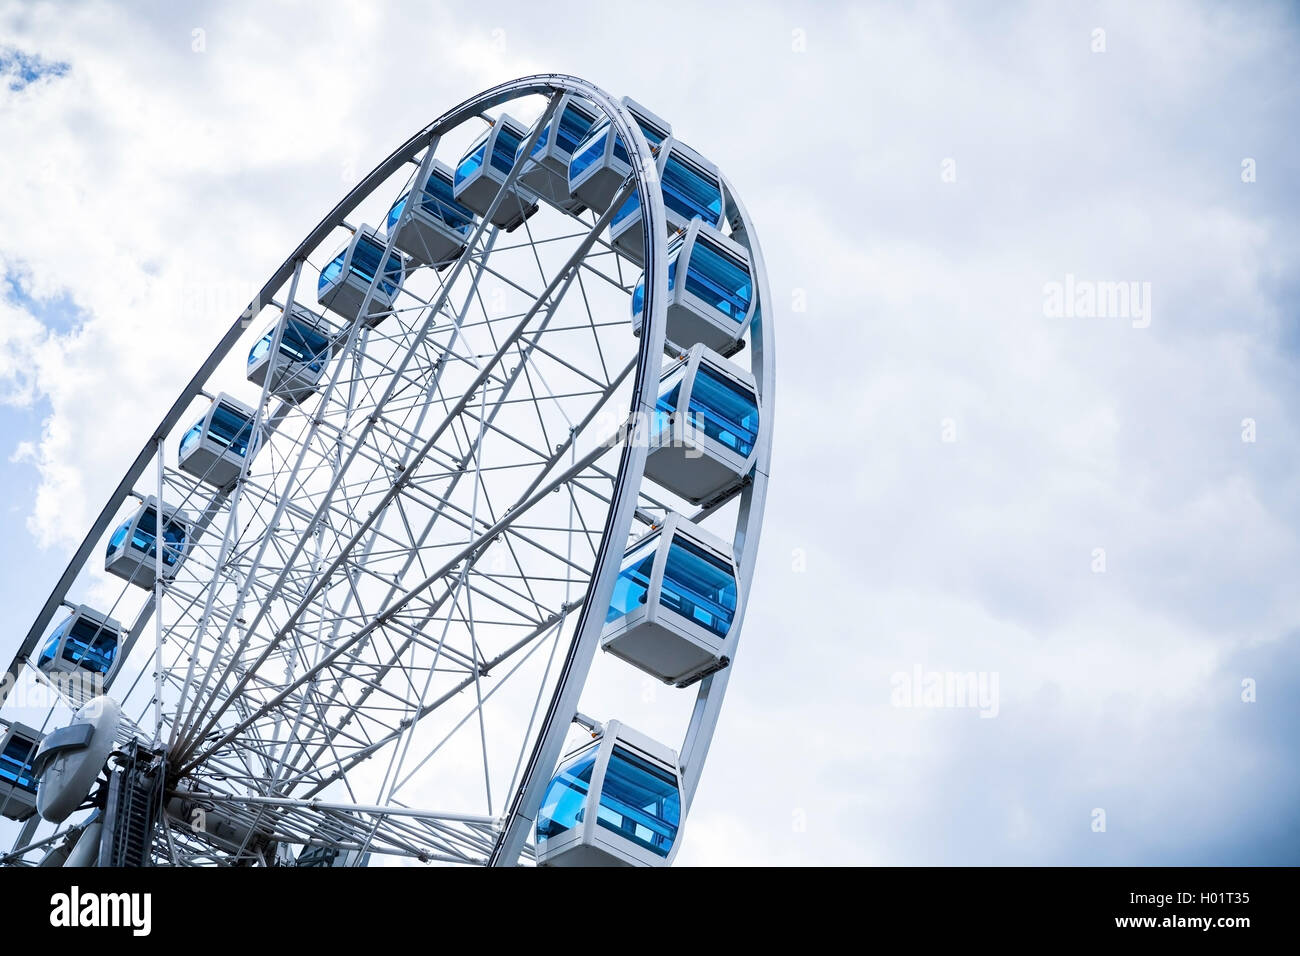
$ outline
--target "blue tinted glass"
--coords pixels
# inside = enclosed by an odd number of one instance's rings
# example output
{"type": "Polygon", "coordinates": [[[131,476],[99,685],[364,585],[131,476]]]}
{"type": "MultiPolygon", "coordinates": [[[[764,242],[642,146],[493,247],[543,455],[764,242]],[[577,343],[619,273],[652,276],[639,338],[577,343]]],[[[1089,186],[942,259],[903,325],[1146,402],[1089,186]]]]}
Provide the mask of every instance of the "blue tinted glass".
{"type": "Polygon", "coordinates": [[[114,531],[107,548],[106,557],[123,544],[133,519],[127,519],[114,531]]]}
{"type": "Polygon", "coordinates": [[[658,433],[667,425],[669,416],[677,410],[680,397],[680,391],[684,373],[684,367],[679,367],[661,382],[660,389],[660,395],[656,403],[652,431],[652,435],[658,433]]]}
{"type": "Polygon", "coordinates": [[[131,546],[149,556],[154,556],[156,552],[154,547],[156,527],[155,513],[151,510],[142,512],[131,537],[131,546]]]}
{"type": "Polygon", "coordinates": [[[450,227],[467,236],[475,219],[474,212],[454,200],[453,184],[442,177],[438,172],[434,170],[429,177],[424,192],[421,208],[427,212],[442,219],[450,227]]]}
{"type": "Polygon", "coordinates": [[[617,159],[625,165],[630,166],[630,158],[620,137],[616,136],[614,142],[612,152],[613,157],[617,159]]]}
{"type": "MultiPolygon", "coordinates": [[[[664,132],[650,125],[639,117],[634,117],[653,153],[657,153],[665,137],[664,132]]],[[[613,149],[613,155],[625,164],[630,166],[630,159],[620,138],[616,137],[613,149]]]]}
{"type": "Polygon", "coordinates": [[[549,138],[551,130],[554,124],[553,119],[542,131],[535,143],[531,155],[533,158],[537,157],[545,148],[549,138]]]}
{"type": "Polygon", "coordinates": [[[582,173],[596,162],[604,152],[609,126],[607,120],[590,135],[585,144],[570,162],[569,171],[570,184],[577,180],[582,173]]]}
{"type": "Polygon", "coordinates": [[[547,788],[537,820],[536,835],[539,842],[558,835],[572,828],[581,821],[595,761],[595,750],[559,770],[547,788]]]}
{"type": "Polygon", "coordinates": [[[646,603],[651,571],[655,556],[655,549],[659,538],[657,534],[651,539],[643,543],[624,558],[622,569],[616,581],[610,606],[607,612],[606,623],[614,621],[646,603]]]}
{"type": "Polygon", "coordinates": [[[330,867],[338,856],[340,851],[336,848],[320,846],[308,846],[301,851],[296,861],[297,867],[330,867]]]}
{"type": "Polygon", "coordinates": [[[324,357],[328,356],[331,345],[330,337],[311,324],[298,318],[290,318],[281,337],[280,352],[294,361],[304,362],[311,360],[311,370],[318,371],[322,366],[324,357]]]}
{"type": "Polygon", "coordinates": [[[660,597],[660,604],[723,638],[728,633],[736,609],[736,582],[729,565],[681,536],[674,536],[668,555],[660,597]]]}
{"type": "Polygon", "coordinates": [[[386,221],[386,229],[390,236],[398,224],[410,193],[403,193],[390,209],[386,221]]]}
{"type": "Polygon", "coordinates": [[[56,654],[58,646],[68,622],[69,619],[62,622],[54,631],[49,638],[41,653],[39,661],[42,662],[49,660],[53,660],[56,654]]]}
{"type": "MultiPolygon", "coordinates": [[[[151,557],[155,556],[156,512],[153,508],[141,512],[130,542],[131,546],[151,557]]],[[[165,542],[163,552],[163,562],[170,567],[177,564],[184,548],[185,534],[183,527],[178,522],[168,520],[164,534],[165,542]]]]}
{"type": "Polygon", "coordinates": [[[491,162],[492,167],[503,173],[509,173],[524,137],[503,124],[499,124],[500,126],[493,148],[491,162]]]}
{"type": "Polygon", "coordinates": [[[598,812],[599,825],[662,857],[666,857],[670,851],[680,824],[680,796],[675,775],[619,746],[614,746],[601,789],[598,812]]]}
{"type": "Polygon", "coordinates": [[[82,668],[100,674],[107,674],[110,668],[117,649],[118,639],[116,632],[108,628],[102,628],[83,617],[77,620],[70,633],[62,654],[63,659],[77,664],[82,668]]]}
{"type": "MultiPolygon", "coordinates": [[[[644,310],[644,273],[633,290],[632,303],[633,315],[640,315],[644,310]]],[[[670,253],[673,257],[669,260],[667,272],[667,286],[670,293],[674,289],[676,268],[679,257],[672,251],[674,247],[670,246],[670,253]]]]}
{"type": "MultiPolygon", "coordinates": [[[[571,155],[594,126],[595,117],[585,110],[579,108],[569,103],[560,118],[556,142],[557,149],[566,155],[571,155]]],[[[549,126],[555,126],[554,121],[549,126]]]]}
{"type": "Polygon", "coordinates": [[[749,456],[756,438],[759,412],[751,390],[718,375],[701,363],[692,387],[689,404],[689,418],[693,426],[743,456],[749,456]]]}
{"type": "Polygon", "coordinates": [[[185,532],[183,526],[173,521],[168,521],[164,533],[164,562],[170,566],[176,565],[185,546],[185,532]]]}
{"type": "MultiPolygon", "coordinates": [[[[261,359],[269,350],[272,339],[273,332],[269,332],[259,340],[250,351],[247,364],[251,366],[261,359]]],[[[182,442],[182,449],[184,446],[184,439],[182,442]]]]}
{"type": "Polygon", "coordinates": [[[482,167],[486,151],[488,133],[484,133],[474,144],[462,159],[454,174],[454,185],[458,186],[477,172],[482,167]]]}
{"type": "MultiPolygon", "coordinates": [[[[323,366],[322,357],[328,354],[330,343],[329,337],[307,322],[291,317],[281,336],[280,353],[293,362],[310,362],[311,371],[319,371],[323,366]]],[[[269,350],[275,332],[272,328],[250,350],[248,363],[250,367],[261,359],[269,350]]]]}
{"type": "Polygon", "coordinates": [[[231,450],[242,457],[246,455],[252,431],[252,419],[224,404],[219,404],[214,408],[208,434],[215,443],[231,450]]]}
{"type": "MultiPolygon", "coordinates": [[[[454,200],[453,185],[435,169],[430,174],[424,190],[420,208],[431,215],[440,219],[451,228],[467,235],[474,220],[474,213],[454,200]]],[[[410,193],[405,193],[395,202],[389,212],[387,220],[387,228],[390,235],[399,222],[410,193]]]]}
{"type": "Polygon", "coordinates": [[[0,778],[8,781],[32,793],[36,793],[37,787],[31,772],[31,763],[37,749],[37,744],[16,735],[9,740],[0,756],[0,778]]]}
{"type": "Polygon", "coordinates": [[[202,419],[189,428],[182,438],[179,447],[179,457],[183,458],[187,456],[190,451],[200,440],[202,432],[202,419]]]}
{"type": "Polygon", "coordinates": [[[324,291],[328,285],[335,281],[342,275],[343,265],[346,253],[346,250],[332,260],[321,272],[318,283],[318,294],[324,291]]]}
{"type": "Polygon", "coordinates": [[[636,116],[636,121],[652,150],[657,152],[658,148],[662,143],[666,135],[664,131],[650,124],[645,120],[636,116]]]}
{"type": "Polygon", "coordinates": [[[720,221],[722,198],[718,180],[695,166],[678,159],[671,151],[667,158],[662,180],[662,189],[665,206],[689,220],[698,216],[713,227],[720,221]]]}
{"type": "MultiPolygon", "coordinates": [[[[560,159],[570,159],[594,125],[595,117],[585,110],[569,103],[559,118],[559,130],[556,136],[556,151],[560,159]]],[[[539,137],[531,155],[535,158],[544,151],[557,124],[553,118],[539,137]]]]}
{"type": "Polygon", "coordinates": [[[742,262],[713,245],[702,237],[697,237],[693,246],[687,268],[685,290],[701,299],[723,314],[738,322],[742,321],[747,314],[752,294],[752,284],[749,272],[742,262]]]}
{"type": "MultiPolygon", "coordinates": [[[[363,235],[357,241],[351,258],[350,271],[368,284],[373,280],[383,254],[383,247],[367,236],[363,235]]],[[[391,298],[404,278],[404,271],[399,257],[394,253],[390,253],[384,277],[385,281],[380,283],[384,293],[391,298]]]]}
{"type": "Polygon", "coordinates": [[[619,209],[611,220],[611,225],[616,225],[639,210],[639,201],[637,196],[634,192],[619,209]]]}

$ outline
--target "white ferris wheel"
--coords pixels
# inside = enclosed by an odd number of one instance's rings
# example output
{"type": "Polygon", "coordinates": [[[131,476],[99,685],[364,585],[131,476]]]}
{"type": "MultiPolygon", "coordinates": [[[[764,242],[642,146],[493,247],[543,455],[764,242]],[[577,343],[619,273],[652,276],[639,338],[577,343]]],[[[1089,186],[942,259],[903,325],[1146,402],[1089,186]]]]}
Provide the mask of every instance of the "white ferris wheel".
{"type": "Polygon", "coordinates": [[[766,497],[773,413],[772,307],[755,229],[726,175],[649,110],[570,75],[538,75],[505,83],[461,103],[401,145],[337,204],[262,286],[157,425],[87,533],[34,621],[14,623],[16,645],[0,693],[0,807],[15,837],[0,859],[9,865],[361,865],[387,858],[474,865],[670,864],[681,845],[739,642],[766,497]],[[583,713],[597,655],[670,686],[615,713],[583,713]],[[678,737],[657,740],[628,724],[671,699],[683,717],[678,737]]]}

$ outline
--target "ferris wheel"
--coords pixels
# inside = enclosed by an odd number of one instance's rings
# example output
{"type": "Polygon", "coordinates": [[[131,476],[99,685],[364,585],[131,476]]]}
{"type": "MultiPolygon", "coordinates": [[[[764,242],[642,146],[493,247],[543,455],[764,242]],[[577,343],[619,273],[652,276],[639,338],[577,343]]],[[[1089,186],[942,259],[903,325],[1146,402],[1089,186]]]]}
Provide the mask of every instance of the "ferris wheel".
{"type": "Polygon", "coordinates": [[[468,99],[407,140],[346,195],[293,251],[231,325],[136,456],[18,646],[0,690],[0,811],[17,835],[0,860],[12,865],[363,865],[388,858],[471,865],[667,865],[679,850],[736,654],[757,551],[769,468],[773,410],[772,308],[756,234],[728,178],[650,110],[570,75],[539,75],[508,82],[468,99]],[[670,686],[641,708],[686,694],[680,738],[656,739],[634,728],[635,713],[583,713],[597,655],[670,686]]]}

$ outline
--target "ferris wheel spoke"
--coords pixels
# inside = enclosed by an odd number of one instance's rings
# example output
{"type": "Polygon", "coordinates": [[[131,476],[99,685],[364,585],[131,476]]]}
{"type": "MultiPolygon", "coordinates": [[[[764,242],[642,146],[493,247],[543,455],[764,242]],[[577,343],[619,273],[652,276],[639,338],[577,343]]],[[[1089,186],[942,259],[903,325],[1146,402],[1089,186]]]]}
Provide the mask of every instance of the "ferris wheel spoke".
{"type": "MultiPolygon", "coordinates": [[[[509,527],[510,523],[546,497],[553,490],[588,468],[592,462],[607,453],[614,443],[607,443],[584,456],[546,487],[534,493],[530,498],[518,500],[505,516],[455,554],[442,567],[377,615],[373,621],[345,640],[325,657],[318,667],[333,663],[348,649],[365,640],[373,630],[384,624],[390,616],[432,585],[453,571],[460,562],[472,556],[478,545],[509,527]]],[[[215,709],[213,716],[198,737],[202,738],[229,706],[228,699],[215,709]]],[[[283,640],[284,629],[280,630],[251,670],[256,670],[269,652],[283,640]]],[[[281,702],[287,694],[287,690],[257,710],[257,717],[263,716],[274,704],[281,702]]],[[[181,757],[188,771],[195,758],[192,752],[183,751],[181,757]]],[[[238,683],[232,697],[248,683],[245,676],[238,683]]],[[[217,747],[229,742],[233,731],[218,740],[217,747]]],[[[447,596],[445,592],[433,606],[440,606],[447,596]]],[[[300,676],[289,689],[297,686],[305,679],[300,676]]]]}
{"type": "MultiPolygon", "coordinates": [[[[387,854],[462,863],[477,862],[491,845],[492,822],[489,818],[411,809],[398,806],[377,806],[214,792],[203,796],[202,804],[241,824],[249,834],[260,832],[265,839],[287,845],[325,845],[358,850],[370,843],[377,844],[376,850],[387,854]]],[[[186,836],[183,828],[175,828],[178,845],[186,836]]]]}
{"type": "MultiPolygon", "coordinates": [[[[471,385],[456,403],[430,437],[412,457],[408,470],[391,485],[369,517],[363,521],[359,530],[351,537],[311,591],[313,595],[338,568],[373,522],[375,513],[382,511],[408,480],[409,469],[417,467],[446,430],[451,421],[467,407],[470,399],[485,382],[491,369],[498,364],[514,341],[524,334],[528,326],[542,309],[544,299],[539,298],[515,327],[511,334],[497,349],[494,355],[478,373],[471,385]]],[[[543,296],[553,296],[559,290],[568,288],[574,274],[574,267],[594,242],[598,232],[594,230],[584,238],[575,252],[548,284],[543,296]]],[[[182,734],[174,745],[183,753],[188,752],[194,739],[207,732],[213,721],[210,716],[200,732],[195,730],[211,708],[206,703],[195,707],[194,713],[185,723],[190,732],[182,734]]],[[[247,636],[236,647],[236,658],[242,655],[247,647],[247,636]]],[[[555,313],[553,304],[543,313],[542,323],[546,322],[555,313]]],[[[260,609],[249,629],[249,633],[257,627],[264,613],[260,609]]],[[[338,486],[340,478],[336,477],[326,494],[327,499],[338,486]]],[[[294,550],[294,556],[300,553],[303,545],[301,540],[294,550]]],[[[599,225],[602,229],[610,213],[606,212],[599,225]]],[[[349,463],[355,455],[359,442],[349,454],[349,463]]],[[[282,505],[276,512],[277,519],[283,510],[282,505]]],[[[211,679],[208,675],[204,682],[205,688],[211,679]]],[[[373,420],[367,419],[367,432],[373,420]]],[[[259,555],[264,553],[265,542],[259,551],[259,555]]],[[[218,714],[226,705],[221,704],[218,708],[218,714]]],[[[300,467],[302,456],[294,468],[300,467]]],[[[455,268],[459,268],[464,262],[458,262],[455,268]]],[[[227,625],[226,636],[230,632],[227,625]]],[[[556,300],[562,299],[562,293],[556,300]]]]}
{"type": "MultiPolygon", "coordinates": [[[[551,282],[550,287],[550,291],[555,291],[555,286],[560,285],[560,281],[563,278],[567,278],[563,285],[563,289],[567,289],[569,283],[572,277],[572,272],[565,271],[557,275],[551,282]]],[[[508,346],[508,342],[500,346],[495,359],[499,360],[500,356],[502,356],[504,350],[508,346]]],[[[516,368],[516,372],[511,376],[512,380],[516,380],[520,370],[526,367],[526,363],[521,363],[519,368],[516,368]]],[[[516,330],[515,338],[519,337],[523,330],[524,323],[521,323],[519,327],[516,330]]],[[[529,345],[536,345],[537,338],[541,335],[541,329],[539,332],[535,335],[529,345]]],[[[459,411],[463,412],[468,403],[461,399],[459,411]]],[[[386,499],[391,499],[391,494],[393,494],[393,490],[399,490],[398,486],[394,485],[394,489],[387,494],[386,499]]],[[[533,310],[530,310],[530,313],[536,313],[539,303],[534,303],[533,310]]],[[[484,373],[480,372],[480,386],[485,379],[484,373]]],[[[552,316],[552,311],[547,311],[546,317],[552,316]]],[[[435,434],[441,433],[443,427],[439,427],[438,431],[435,434]]],[[[428,449],[429,444],[425,444],[425,449],[428,449]]],[[[448,414],[448,419],[445,419],[445,425],[450,417],[448,414]]],[[[590,236],[586,241],[590,242],[590,236]]],[[[422,454],[418,456],[422,458],[422,454]]]]}
{"type": "MultiPolygon", "coordinates": [[[[485,667],[479,672],[486,672],[486,667],[485,667]]],[[[428,713],[428,711],[425,711],[425,713],[428,713]]]]}
{"type": "MultiPolygon", "coordinates": [[[[558,637],[560,627],[563,623],[566,615],[562,614],[557,617],[556,621],[529,641],[523,656],[487,694],[478,696],[475,704],[446,733],[438,742],[431,747],[397,784],[390,796],[395,796],[396,792],[409,783],[416,773],[435,757],[438,753],[453,737],[457,731],[475,715],[482,721],[485,702],[507,684],[509,678],[515,674],[544,643],[543,639],[547,633],[553,633],[558,637]]],[[[471,680],[477,685],[481,676],[486,673],[487,667],[477,670],[471,675],[463,680],[461,690],[468,686],[471,680]]],[[[453,698],[443,694],[438,705],[430,708],[430,712],[453,698]]],[[[486,751],[486,738],[482,744],[486,751]]]]}
{"type": "MultiPolygon", "coordinates": [[[[414,628],[404,642],[382,665],[378,673],[381,681],[391,669],[399,664],[401,655],[409,645],[417,640],[414,628]]],[[[491,667],[503,660],[516,650],[524,646],[541,631],[534,631],[532,635],[526,638],[505,654],[484,665],[479,674],[486,674],[491,667]]],[[[509,603],[501,598],[476,588],[473,589],[498,602],[505,608],[517,614],[518,610],[517,606],[509,603]]],[[[528,578],[524,575],[522,565],[514,548],[507,540],[507,545],[523,582],[527,585],[528,578]]],[[[529,586],[526,598],[539,612],[544,611],[529,586]]],[[[413,723],[431,711],[421,708],[412,717],[413,723]]],[[[502,589],[510,595],[526,597],[517,590],[507,586],[502,589]]],[[[368,687],[363,693],[358,706],[364,705],[372,690],[368,687]]],[[[463,684],[450,693],[456,694],[467,685],[463,684]]],[[[540,620],[538,627],[545,627],[548,623],[540,620]]],[[[307,748],[303,747],[300,752],[304,757],[307,748]]],[[[315,756],[319,758],[319,751],[315,756]]]]}
{"type": "MultiPolygon", "coordinates": [[[[293,552],[295,559],[301,551],[308,531],[329,504],[346,468],[346,463],[335,470],[335,477],[293,552]]],[[[322,422],[321,418],[315,418],[312,423],[288,478],[288,484],[292,486],[301,470],[308,451],[311,447],[322,422]]],[[[420,339],[428,334],[437,314],[442,310],[451,291],[450,281],[428,309],[428,315],[421,328],[420,339]]],[[[246,581],[252,581],[264,555],[269,536],[263,536],[246,581]]],[[[183,744],[185,732],[192,728],[194,722],[192,713],[180,726],[180,732],[173,731],[172,745],[183,744]]],[[[279,503],[269,523],[272,528],[278,527],[289,499],[285,496],[279,503]]],[[[357,341],[360,323],[355,323],[351,330],[343,352],[345,359],[357,341]]],[[[334,377],[328,385],[322,398],[322,405],[328,406],[340,379],[334,377]]],[[[473,245],[482,240],[487,224],[486,219],[479,223],[469,244],[473,245]]],[[[363,443],[359,438],[349,451],[347,463],[351,462],[363,443]]],[[[380,273],[376,270],[366,297],[366,302],[373,295],[380,273]]],[[[484,248],[489,249],[495,238],[496,230],[489,230],[484,248]]],[[[242,606],[247,597],[247,585],[236,600],[236,607],[242,606]]],[[[222,632],[222,644],[230,639],[230,621],[222,632]]],[[[210,668],[204,677],[203,686],[205,690],[212,677],[210,668]]],[[[407,350],[401,369],[410,360],[413,351],[407,350]]],[[[394,391],[398,378],[395,374],[388,388],[394,391]]],[[[349,409],[355,397],[355,388],[350,388],[349,409]]],[[[464,267],[461,261],[454,268],[453,275],[464,267]]],[[[431,160],[432,146],[426,155],[425,164],[431,160]]],[[[196,702],[195,712],[201,714],[203,707],[196,702]]],[[[367,429],[373,425],[373,419],[367,419],[367,429]]],[[[345,363],[340,361],[339,368],[343,368],[345,363]]],[[[360,352],[351,352],[356,357],[360,352]]]]}

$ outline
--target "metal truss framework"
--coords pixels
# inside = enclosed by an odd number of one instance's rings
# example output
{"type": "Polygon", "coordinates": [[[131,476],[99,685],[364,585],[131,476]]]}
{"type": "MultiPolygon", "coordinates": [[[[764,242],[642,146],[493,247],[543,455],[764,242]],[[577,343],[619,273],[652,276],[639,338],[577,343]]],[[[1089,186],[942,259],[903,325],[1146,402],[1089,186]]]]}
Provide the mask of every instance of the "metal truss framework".
{"type": "MultiPolygon", "coordinates": [[[[111,691],[131,718],[128,731],[167,751],[170,795],[188,810],[162,816],[156,862],[204,865],[269,862],[278,848],[320,845],[440,862],[503,865],[530,858],[529,829],[577,708],[627,541],[681,504],[642,480],[646,452],[635,423],[653,408],[663,354],[667,284],[665,219],[653,154],[629,112],[608,94],[573,76],[545,75],[503,84],[457,106],[395,151],[330,212],[270,279],[174,404],[105,506],[16,654],[9,674],[21,674],[61,604],[88,581],[105,590],[93,560],[126,499],[152,495],[193,515],[192,545],[172,580],[158,572],[152,589],[123,586],[106,612],[130,623],[125,654],[153,627],[152,660],[142,647],[111,691]],[[452,267],[411,271],[382,323],[354,322],[316,397],[299,405],[281,401],[263,384],[253,425],[261,446],[232,487],[219,491],[166,461],[180,427],[259,314],[268,322],[291,302],[318,309],[307,290],[327,263],[331,242],[357,228],[346,219],[370,202],[390,202],[428,169],[442,145],[487,120],[486,111],[529,96],[547,103],[518,156],[525,158],[565,92],[577,93],[607,115],[632,157],[633,172],[606,214],[545,212],[507,234],[490,223],[524,166],[519,158],[452,267]],[[641,273],[603,238],[613,211],[635,193],[644,213],[645,321],[638,339],[630,334],[629,296],[641,273]],[[193,821],[220,820],[225,839],[193,821]]],[[[748,341],[763,410],[757,467],[748,481],[692,517],[716,513],[734,498],[741,595],[752,578],[770,455],[772,352],[757,321],[748,341]]],[[[694,794],[729,675],[729,667],[701,680],[682,751],[687,804],[694,794]]],[[[746,213],[727,184],[730,233],[750,249],[760,307],[769,303],[761,257],[746,213]]],[[[28,862],[68,832],[39,837],[29,824],[8,859],[28,862]]],[[[378,271],[360,313],[377,293],[378,271]]]]}

